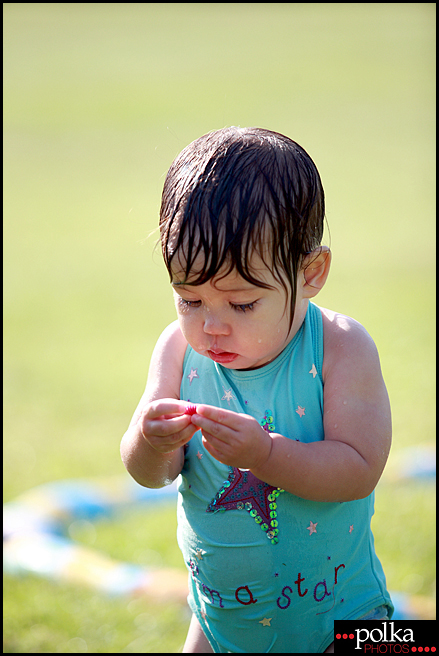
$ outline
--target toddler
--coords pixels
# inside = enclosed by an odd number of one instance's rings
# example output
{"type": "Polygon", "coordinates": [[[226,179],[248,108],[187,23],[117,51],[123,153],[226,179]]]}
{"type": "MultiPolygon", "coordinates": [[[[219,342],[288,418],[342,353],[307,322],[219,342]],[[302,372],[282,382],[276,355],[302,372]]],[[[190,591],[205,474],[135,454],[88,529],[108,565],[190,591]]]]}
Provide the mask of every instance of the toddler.
{"type": "Polygon", "coordinates": [[[161,246],[174,294],[178,319],[161,334],[152,356],[146,389],[122,442],[121,451],[125,467],[138,483],[147,487],[162,487],[178,477],[178,542],[189,572],[189,602],[193,615],[184,653],[318,653],[332,650],[334,619],[390,619],[393,609],[381,565],[375,553],[370,523],[373,514],[374,490],[385,466],[391,439],[390,407],[375,345],[365,329],[353,319],[317,306],[312,302],[327,280],[331,259],[330,249],[321,245],[325,210],[322,184],[316,166],[304,149],[287,137],[265,129],[232,127],[209,133],[186,147],[172,164],[165,180],[160,213],[161,246]]]}

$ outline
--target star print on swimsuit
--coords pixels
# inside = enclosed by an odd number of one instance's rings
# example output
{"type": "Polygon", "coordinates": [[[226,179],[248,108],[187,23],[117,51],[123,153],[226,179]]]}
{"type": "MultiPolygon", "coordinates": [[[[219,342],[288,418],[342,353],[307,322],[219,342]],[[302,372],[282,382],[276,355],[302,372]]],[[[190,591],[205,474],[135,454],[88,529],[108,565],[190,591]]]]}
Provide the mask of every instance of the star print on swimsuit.
{"type": "Polygon", "coordinates": [[[217,512],[235,509],[240,510],[246,510],[266,534],[272,544],[276,544],[278,540],[277,502],[277,498],[284,490],[271,486],[257,478],[251,471],[229,467],[230,472],[229,476],[207,508],[207,512],[217,512]]]}
{"type": "Polygon", "coordinates": [[[195,369],[191,367],[191,369],[190,374],[187,375],[187,379],[188,378],[190,382],[190,386],[192,383],[194,378],[199,378],[199,376],[197,372],[198,370],[197,368],[195,369]]]}
{"type": "Polygon", "coordinates": [[[236,399],[232,392],[232,389],[226,390],[224,387],[224,395],[221,400],[227,400],[229,404],[231,400],[236,399]]]}
{"type": "Polygon", "coordinates": [[[272,621],[272,618],[265,618],[264,616],[264,619],[258,622],[261,623],[264,627],[267,626],[271,626],[270,622],[272,621]]]}
{"type": "Polygon", "coordinates": [[[318,523],[313,523],[311,520],[310,522],[310,526],[306,528],[310,531],[310,537],[313,533],[317,533],[317,529],[316,528],[318,523]]]}

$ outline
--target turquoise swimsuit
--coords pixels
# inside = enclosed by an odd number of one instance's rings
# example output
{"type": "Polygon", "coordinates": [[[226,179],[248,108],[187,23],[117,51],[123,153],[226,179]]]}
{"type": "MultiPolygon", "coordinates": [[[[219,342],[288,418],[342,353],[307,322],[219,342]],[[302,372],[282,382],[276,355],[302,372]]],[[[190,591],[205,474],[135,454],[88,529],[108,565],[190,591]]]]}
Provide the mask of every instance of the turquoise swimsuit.
{"type": "MultiPolygon", "coordinates": [[[[375,553],[370,523],[374,510],[374,494],[359,500],[341,503],[309,501],[264,483],[248,471],[226,466],[214,459],[202,445],[201,433],[197,432],[186,447],[184,467],[179,478],[178,541],[189,571],[189,603],[216,653],[322,653],[333,640],[334,619],[356,619],[380,605],[387,606],[390,618],[393,610],[382,567],[375,553]]],[[[229,370],[187,348],[181,387],[181,398],[194,403],[204,403],[251,415],[267,430],[301,442],[323,441],[323,326],[320,308],[310,302],[305,320],[295,337],[275,360],[262,368],[251,371],[229,370]]]]}

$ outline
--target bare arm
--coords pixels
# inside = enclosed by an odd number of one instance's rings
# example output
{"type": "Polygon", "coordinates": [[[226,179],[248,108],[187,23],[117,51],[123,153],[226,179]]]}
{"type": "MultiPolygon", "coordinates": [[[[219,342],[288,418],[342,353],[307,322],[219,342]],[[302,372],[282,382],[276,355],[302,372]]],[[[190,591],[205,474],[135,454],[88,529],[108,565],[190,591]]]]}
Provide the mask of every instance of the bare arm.
{"type": "Polygon", "coordinates": [[[134,414],[129,427],[122,439],[121,446],[121,456],[126,469],[137,482],[145,487],[158,488],[171,483],[178,475],[182,469],[184,456],[183,447],[191,438],[197,428],[191,424],[190,417],[184,414],[187,403],[179,400],[183,361],[187,343],[182,335],[177,322],[173,322],[161,335],[152,354],[146,389],[134,414]]]}
{"type": "Polygon", "coordinates": [[[381,475],[390,449],[391,433],[390,408],[386,389],[382,377],[376,347],[367,332],[352,319],[324,311],[325,360],[324,367],[324,424],[325,438],[322,442],[301,443],[278,434],[268,435],[253,418],[208,406],[197,406],[197,413],[191,421],[203,430],[205,448],[215,457],[226,464],[249,469],[260,479],[274,486],[280,487],[302,498],[319,501],[347,501],[365,497],[373,491],[381,475]]]}

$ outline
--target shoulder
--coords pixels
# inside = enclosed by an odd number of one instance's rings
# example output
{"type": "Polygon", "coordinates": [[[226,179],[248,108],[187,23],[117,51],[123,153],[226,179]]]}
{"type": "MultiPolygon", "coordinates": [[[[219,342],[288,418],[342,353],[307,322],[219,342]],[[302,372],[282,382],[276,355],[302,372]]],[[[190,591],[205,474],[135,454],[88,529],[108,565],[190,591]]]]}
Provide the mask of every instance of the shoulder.
{"type": "Polygon", "coordinates": [[[323,372],[324,392],[323,415],[325,440],[333,440],[347,444],[356,450],[369,465],[369,476],[365,480],[361,496],[367,496],[374,488],[382,472],[389,452],[391,441],[391,413],[389,399],[383,378],[377,349],[373,340],[363,326],[352,318],[327,310],[322,309],[324,340],[324,353],[323,372]]]}
{"type": "Polygon", "coordinates": [[[182,333],[177,320],[164,330],[158,339],[152,354],[149,370],[147,386],[150,395],[152,395],[156,398],[179,398],[180,394],[180,387],[183,370],[183,363],[186,350],[188,344],[182,333]]]}
{"type": "Polygon", "coordinates": [[[176,320],[166,327],[158,339],[155,349],[169,349],[170,347],[179,354],[183,353],[183,357],[188,344],[181,331],[178,320],[176,320]]]}
{"type": "Polygon", "coordinates": [[[367,369],[379,366],[379,360],[377,348],[372,338],[366,330],[359,322],[348,316],[324,308],[320,308],[322,314],[324,347],[323,378],[324,382],[339,367],[356,368],[363,363],[367,369]]]}

